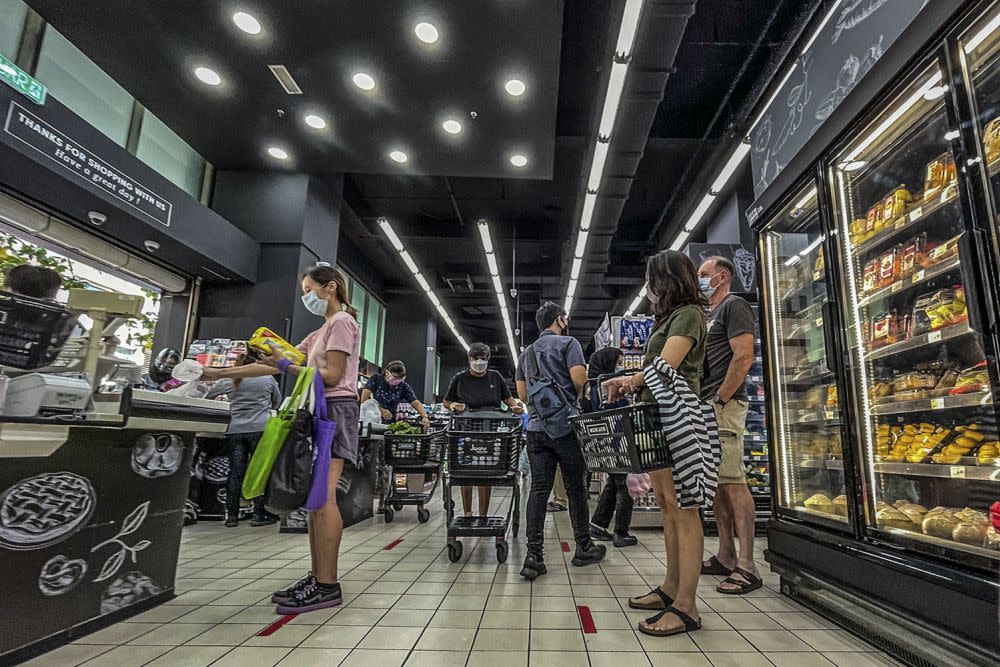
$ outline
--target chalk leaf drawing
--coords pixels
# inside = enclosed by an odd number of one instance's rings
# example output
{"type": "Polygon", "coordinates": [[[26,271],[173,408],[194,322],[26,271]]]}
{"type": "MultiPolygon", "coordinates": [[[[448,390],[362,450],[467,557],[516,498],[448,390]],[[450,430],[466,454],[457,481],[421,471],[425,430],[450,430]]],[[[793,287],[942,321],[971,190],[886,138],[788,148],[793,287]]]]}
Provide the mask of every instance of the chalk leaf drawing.
{"type": "Polygon", "coordinates": [[[171,475],[179,469],[183,456],[183,442],[179,435],[160,433],[144,433],[136,441],[133,447],[131,461],[131,468],[138,475],[148,478],[157,478],[171,475]]]}
{"type": "Polygon", "coordinates": [[[888,0],[849,0],[841,11],[836,23],[831,43],[836,44],[844,32],[851,30],[861,24],[874,14],[877,10],[888,2],[888,0]]]}
{"type": "Polygon", "coordinates": [[[106,560],[94,582],[98,582],[106,580],[115,575],[123,564],[126,556],[130,556],[132,563],[136,563],[137,559],[136,553],[150,546],[151,542],[143,539],[132,546],[127,545],[121,538],[128,536],[140,528],[148,514],[150,501],[146,501],[138,506],[123,520],[122,527],[115,537],[98,544],[91,549],[92,553],[108,545],[115,545],[120,548],[106,560]]]}
{"type": "Polygon", "coordinates": [[[0,546],[17,550],[37,549],[46,547],[64,540],[86,525],[93,513],[96,505],[96,495],[89,481],[85,478],[70,472],[45,473],[21,480],[0,494],[0,546]]]}
{"type": "Polygon", "coordinates": [[[133,571],[115,579],[103,593],[101,603],[101,613],[106,614],[126,607],[164,591],[149,577],[137,571],[133,571]]]}
{"type": "Polygon", "coordinates": [[[884,35],[880,35],[878,41],[867,49],[862,59],[852,53],[845,60],[837,79],[834,90],[829,93],[818,106],[815,116],[816,120],[822,122],[826,120],[843,101],[855,86],[868,72],[881,57],[884,52],[883,45],[884,35]]]}
{"type": "Polygon", "coordinates": [[[66,593],[78,585],[85,577],[88,567],[86,561],[82,559],[71,559],[63,555],[56,555],[49,559],[43,566],[38,581],[38,587],[45,596],[52,597],[66,593]]]}
{"type": "Polygon", "coordinates": [[[813,97],[809,87],[809,69],[812,61],[811,54],[805,54],[798,60],[796,72],[800,78],[789,90],[785,98],[787,113],[780,129],[775,133],[773,116],[769,113],[763,120],[755,131],[751,141],[753,151],[760,155],[760,167],[754,175],[755,181],[761,187],[768,185],[785,167],[778,158],[786,143],[801,127],[804,117],[804,110],[813,97]]]}

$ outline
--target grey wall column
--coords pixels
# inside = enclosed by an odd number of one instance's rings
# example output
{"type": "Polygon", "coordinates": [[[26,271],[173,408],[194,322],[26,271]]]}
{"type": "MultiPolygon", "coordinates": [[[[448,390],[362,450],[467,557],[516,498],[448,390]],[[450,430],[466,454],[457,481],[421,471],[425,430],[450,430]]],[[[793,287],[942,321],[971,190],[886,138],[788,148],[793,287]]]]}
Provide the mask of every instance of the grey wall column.
{"type": "Polygon", "coordinates": [[[423,301],[410,298],[397,297],[386,303],[386,324],[384,362],[400,359],[407,366],[407,380],[421,401],[427,403],[433,402],[433,385],[436,362],[435,355],[437,344],[437,321],[429,315],[423,301]]]}
{"type": "Polygon", "coordinates": [[[303,174],[233,171],[220,170],[215,173],[215,186],[210,207],[261,244],[257,282],[251,285],[206,284],[203,288],[197,333],[198,338],[226,337],[235,338],[248,337],[256,327],[266,326],[296,343],[321,324],[321,320],[307,311],[301,302],[299,283],[303,269],[319,260],[335,264],[337,260],[343,180],[341,176],[320,178],[303,174]]]}

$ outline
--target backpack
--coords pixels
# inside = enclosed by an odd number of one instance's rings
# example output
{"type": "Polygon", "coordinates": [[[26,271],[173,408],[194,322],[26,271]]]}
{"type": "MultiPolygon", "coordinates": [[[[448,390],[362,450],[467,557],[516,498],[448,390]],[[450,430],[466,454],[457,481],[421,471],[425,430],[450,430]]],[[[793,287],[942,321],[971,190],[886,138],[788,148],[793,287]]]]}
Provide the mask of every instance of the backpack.
{"type": "Polygon", "coordinates": [[[577,402],[565,389],[549,378],[540,378],[534,349],[532,344],[526,351],[527,372],[526,377],[529,403],[534,409],[542,423],[543,430],[552,439],[562,438],[573,433],[573,427],[568,418],[581,414],[577,402]]]}

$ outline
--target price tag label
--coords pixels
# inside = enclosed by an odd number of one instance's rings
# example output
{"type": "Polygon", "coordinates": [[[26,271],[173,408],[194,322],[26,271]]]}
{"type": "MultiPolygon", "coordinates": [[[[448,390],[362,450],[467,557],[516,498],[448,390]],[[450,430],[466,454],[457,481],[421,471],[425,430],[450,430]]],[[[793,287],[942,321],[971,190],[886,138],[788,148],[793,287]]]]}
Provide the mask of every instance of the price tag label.
{"type": "Polygon", "coordinates": [[[912,283],[915,284],[919,282],[923,281],[925,274],[924,269],[915,273],[912,277],[912,283]]]}
{"type": "Polygon", "coordinates": [[[937,247],[931,251],[930,256],[932,260],[936,260],[946,252],[947,248],[945,244],[942,244],[937,247]]]}
{"type": "Polygon", "coordinates": [[[966,466],[950,466],[950,476],[953,478],[966,478],[966,466]]]}
{"type": "Polygon", "coordinates": [[[931,408],[936,410],[945,408],[945,402],[943,398],[935,398],[931,400],[931,408]]]}
{"type": "Polygon", "coordinates": [[[894,230],[898,230],[904,227],[907,223],[907,219],[904,217],[897,220],[894,225],[894,230]]]}
{"type": "Polygon", "coordinates": [[[824,318],[820,317],[815,320],[815,326],[820,327],[823,325],[823,319],[824,318]]]}
{"type": "Polygon", "coordinates": [[[829,421],[835,420],[837,417],[837,413],[833,411],[829,410],[825,411],[825,419],[829,421]]]}
{"type": "Polygon", "coordinates": [[[953,196],[950,191],[951,185],[943,191],[940,197],[941,204],[946,204],[951,200],[953,196]]]}
{"type": "Polygon", "coordinates": [[[918,207],[909,213],[909,218],[911,222],[915,222],[923,216],[923,212],[922,207],[918,207]]]}
{"type": "Polygon", "coordinates": [[[895,293],[899,291],[902,287],[902,283],[898,282],[895,282],[891,287],[890,293],[895,293]]]}
{"type": "Polygon", "coordinates": [[[936,331],[928,334],[928,342],[933,343],[941,341],[942,335],[940,331],[936,331]]]}

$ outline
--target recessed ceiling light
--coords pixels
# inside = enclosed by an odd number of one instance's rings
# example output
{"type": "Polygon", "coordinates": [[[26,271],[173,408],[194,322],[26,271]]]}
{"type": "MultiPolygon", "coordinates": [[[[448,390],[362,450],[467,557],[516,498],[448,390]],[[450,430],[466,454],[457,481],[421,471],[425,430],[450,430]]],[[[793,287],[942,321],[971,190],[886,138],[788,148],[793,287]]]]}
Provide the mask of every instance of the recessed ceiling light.
{"type": "Polygon", "coordinates": [[[439,33],[437,29],[433,24],[426,22],[421,22],[415,25],[414,31],[417,37],[423,42],[428,44],[432,44],[438,41],[439,37],[439,33]]]}
{"type": "Polygon", "coordinates": [[[457,134],[461,132],[462,128],[461,123],[456,120],[452,119],[448,119],[442,123],[442,127],[447,133],[452,134],[457,134]]]}
{"type": "Polygon", "coordinates": [[[288,154],[283,148],[272,146],[267,149],[268,154],[273,157],[280,160],[284,160],[288,158],[288,154]]]}
{"type": "Polygon", "coordinates": [[[524,82],[518,79],[511,79],[506,82],[504,87],[508,94],[515,97],[524,94],[526,87],[524,82]]]}
{"type": "Polygon", "coordinates": [[[394,150],[389,153],[389,158],[398,163],[404,163],[408,161],[408,156],[403,152],[399,150],[394,150]]]}
{"type": "Polygon", "coordinates": [[[363,72],[359,72],[353,75],[352,79],[355,85],[359,88],[366,91],[370,91],[374,89],[376,84],[374,78],[368,74],[363,72]]]}
{"type": "Polygon", "coordinates": [[[221,78],[217,72],[207,67],[199,66],[194,71],[197,78],[204,83],[209,85],[216,86],[221,83],[221,78]]]}
{"type": "Polygon", "coordinates": [[[234,14],[232,18],[237,27],[249,34],[255,35],[261,33],[261,25],[257,19],[248,13],[240,11],[234,14]]]}
{"type": "Polygon", "coordinates": [[[305,116],[304,120],[306,124],[313,128],[317,129],[321,129],[325,128],[327,124],[325,120],[321,117],[314,114],[310,114],[305,116]]]}
{"type": "Polygon", "coordinates": [[[515,154],[510,157],[510,161],[513,166],[518,167],[524,167],[528,162],[527,157],[521,154],[515,154]]]}

